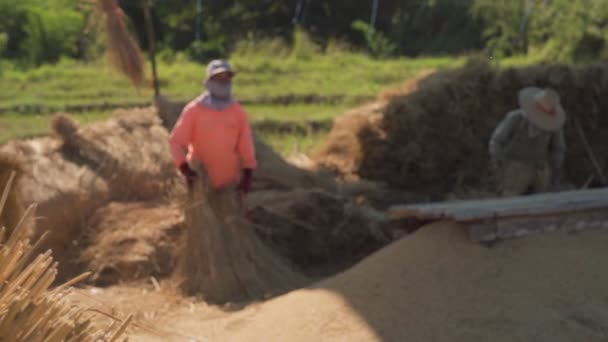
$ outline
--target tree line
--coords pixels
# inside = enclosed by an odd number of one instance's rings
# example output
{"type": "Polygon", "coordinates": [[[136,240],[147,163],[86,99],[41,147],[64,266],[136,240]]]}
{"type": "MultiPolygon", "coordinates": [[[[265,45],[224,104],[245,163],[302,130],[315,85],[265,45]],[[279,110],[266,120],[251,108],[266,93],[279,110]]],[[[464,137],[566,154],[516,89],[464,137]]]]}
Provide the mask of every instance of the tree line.
{"type": "MultiPolygon", "coordinates": [[[[199,60],[228,55],[236,45],[243,40],[258,41],[266,39],[279,39],[288,44],[292,42],[295,30],[303,30],[323,50],[336,41],[355,50],[364,51],[376,57],[465,54],[474,51],[484,51],[496,57],[535,54],[548,59],[569,61],[608,58],[608,0],[303,0],[120,0],[119,4],[129,18],[130,26],[145,50],[147,46],[145,26],[141,3],[147,1],[152,5],[153,22],[159,50],[181,52],[199,60]]],[[[55,62],[63,56],[79,59],[96,59],[103,51],[102,31],[94,29],[99,22],[92,0],[0,0],[0,58],[13,60],[30,66],[55,62]]]]}

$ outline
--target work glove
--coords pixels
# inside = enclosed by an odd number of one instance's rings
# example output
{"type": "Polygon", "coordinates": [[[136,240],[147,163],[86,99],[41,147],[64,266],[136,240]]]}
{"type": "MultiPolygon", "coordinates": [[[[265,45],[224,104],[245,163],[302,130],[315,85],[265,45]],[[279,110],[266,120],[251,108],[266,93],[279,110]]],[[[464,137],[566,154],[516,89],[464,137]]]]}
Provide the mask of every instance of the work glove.
{"type": "Polygon", "coordinates": [[[251,189],[252,183],[252,169],[243,169],[242,177],[240,183],[238,187],[239,190],[244,193],[248,193],[251,189]]]}
{"type": "Polygon", "coordinates": [[[196,180],[197,175],[195,171],[191,169],[188,163],[187,162],[183,162],[179,167],[180,172],[181,172],[186,179],[187,184],[190,189],[192,188],[195,178],[196,180]]]}

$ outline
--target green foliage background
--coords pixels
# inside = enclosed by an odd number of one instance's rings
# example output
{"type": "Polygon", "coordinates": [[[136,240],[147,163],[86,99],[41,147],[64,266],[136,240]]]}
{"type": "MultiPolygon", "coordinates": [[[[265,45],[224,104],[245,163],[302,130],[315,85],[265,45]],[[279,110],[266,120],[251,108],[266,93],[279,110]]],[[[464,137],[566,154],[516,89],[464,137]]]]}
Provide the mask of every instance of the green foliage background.
{"type": "MultiPolygon", "coordinates": [[[[193,61],[205,61],[211,58],[228,55],[246,43],[274,40],[290,46],[298,42],[297,32],[306,32],[315,47],[323,51],[339,48],[366,52],[377,58],[397,56],[444,55],[459,55],[481,50],[498,57],[534,54],[542,59],[568,61],[608,59],[608,0],[380,0],[374,27],[369,26],[373,1],[330,0],[201,0],[200,24],[197,29],[196,0],[152,0],[154,21],[160,53],[163,59],[170,60],[177,54],[183,54],[193,61]],[[200,40],[194,39],[198,29],[200,40]],[[299,2],[302,11],[297,12],[299,2]]],[[[63,57],[86,60],[98,58],[102,51],[100,32],[91,29],[96,19],[91,1],[73,0],[0,0],[0,58],[12,61],[24,67],[56,62],[63,57]]],[[[142,45],[146,48],[145,30],[140,0],[121,0],[120,5],[130,18],[130,24],[142,45]]]]}

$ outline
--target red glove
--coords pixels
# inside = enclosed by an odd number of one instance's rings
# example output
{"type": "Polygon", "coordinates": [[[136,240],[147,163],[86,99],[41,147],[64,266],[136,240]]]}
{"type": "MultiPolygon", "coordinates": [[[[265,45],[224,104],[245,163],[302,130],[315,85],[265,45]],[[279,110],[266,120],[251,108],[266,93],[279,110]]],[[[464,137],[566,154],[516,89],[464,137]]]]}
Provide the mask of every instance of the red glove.
{"type": "Polygon", "coordinates": [[[248,193],[251,189],[252,183],[252,169],[243,169],[242,177],[240,183],[238,187],[239,190],[244,193],[248,193]]]}
{"type": "Polygon", "coordinates": [[[183,174],[186,179],[188,187],[191,188],[197,176],[196,172],[190,168],[188,163],[187,162],[183,162],[179,167],[180,172],[183,174]]]}

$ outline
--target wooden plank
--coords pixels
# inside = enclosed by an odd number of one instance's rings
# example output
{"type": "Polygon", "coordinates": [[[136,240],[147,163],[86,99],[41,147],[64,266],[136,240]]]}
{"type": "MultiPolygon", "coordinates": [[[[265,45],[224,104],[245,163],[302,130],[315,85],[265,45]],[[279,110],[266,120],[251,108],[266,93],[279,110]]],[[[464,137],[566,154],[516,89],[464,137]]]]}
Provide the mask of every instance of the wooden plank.
{"type": "Polygon", "coordinates": [[[563,212],[574,212],[582,210],[608,208],[608,189],[581,190],[556,193],[552,193],[496,199],[462,201],[396,206],[392,207],[388,210],[387,216],[395,219],[412,217],[422,220],[430,220],[451,219],[464,222],[488,219],[498,217],[541,215],[551,215],[563,212]]]}
{"type": "Polygon", "coordinates": [[[403,206],[397,206],[392,209],[397,211],[401,208],[408,210],[423,211],[436,211],[457,210],[475,208],[481,209],[488,208],[505,208],[515,210],[521,208],[539,207],[540,208],[551,206],[567,205],[568,203],[588,200],[593,201],[608,202],[608,189],[601,189],[601,191],[595,190],[587,190],[572,192],[566,192],[537,195],[512,197],[508,198],[479,200],[451,202],[434,203],[403,206]]]}
{"type": "Polygon", "coordinates": [[[498,220],[489,220],[481,221],[464,226],[470,239],[474,241],[489,241],[499,239],[510,239],[530,235],[557,231],[574,232],[585,230],[608,229],[608,211],[604,210],[596,210],[569,214],[547,216],[523,217],[506,218],[498,220]]]}

